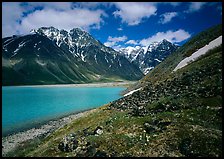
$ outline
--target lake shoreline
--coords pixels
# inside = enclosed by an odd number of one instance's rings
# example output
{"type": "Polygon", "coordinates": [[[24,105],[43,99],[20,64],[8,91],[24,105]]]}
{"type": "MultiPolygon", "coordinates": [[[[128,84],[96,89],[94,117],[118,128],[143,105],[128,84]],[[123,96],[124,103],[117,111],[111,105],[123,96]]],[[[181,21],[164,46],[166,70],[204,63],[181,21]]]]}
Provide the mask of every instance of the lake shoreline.
{"type": "Polygon", "coordinates": [[[45,85],[27,85],[11,86],[2,86],[5,87],[109,87],[122,86],[127,87],[125,86],[133,84],[137,81],[125,81],[123,82],[110,82],[106,83],[108,82],[102,83],[93,83],[77,84],[61,84],[45,85]]]}
{"type": "Polygon", "coordinates": [[[52,133],[56,130],[64,126],[74,120],[87,115],[94,112],[98,108],[91,108],[93,109],[89,109],[71,113],[72,114],[68,115],[47,121],[48,122],[41,123],[29,129],[21,131],[19,131],[10,135],[9,135],[2,137],[2,155],[5,156],[8,152],[12,151],[17,148],[20,144],[38,138],[46,137],[52,133]]]}
{"type": "Polygon", "coordinates": [[[71,116],[76,115],[80,113],[81,113],[95,109],[97,108],[88,108],[90,109],[79,110],[68,113],[61,115],[56,116],[52,118],[47,118],[43,120],[39,121],[38,121],[35,123],[28,123],[25,128],[23,125],[23,127],[15,128],[16,129],[8,132],[2,132],[2,138],[16,134],[22,132],[24,132],[33,128],[37,129],[44,125],[61,120],[64,118],[71,116]]]}
{"type": "MultiPolygon", "coordinates": [[[[87,115],[88,114],[93,112],[98,108],[91,108],[87,109],[73,112],[56,117],[53,119],[46,120],[30,125],[25,128],[16,130],[4,135],[2,133],[2,155],[5,156],[8,152],[12,151],[18,147],[21,144],[28,141],[36,139],[41,139],[39,138],[45,137],[51,134],[56,130],[64,126],[74,120],[87,115]]],[[[58,85],[40,85],[12,86],[15,87],[66,87],[126,87],[136,82],[137,81],[130,81],[126,82],[120,82],[100,83],[79,84],[58,85]]]]}

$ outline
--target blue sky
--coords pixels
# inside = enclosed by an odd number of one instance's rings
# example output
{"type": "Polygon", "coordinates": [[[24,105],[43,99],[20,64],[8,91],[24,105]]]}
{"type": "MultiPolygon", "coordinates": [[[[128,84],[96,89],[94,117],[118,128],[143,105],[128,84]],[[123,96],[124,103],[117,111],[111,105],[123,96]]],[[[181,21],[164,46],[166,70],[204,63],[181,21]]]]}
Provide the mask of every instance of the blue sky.
{"type": "Polygon", "coordinates": [[[78,2],[74,3],[70,2],[2,2],[2,37],[10,36],[14,34],[27,34],[32,29],[36,29],[42,26],[51,26],[69,31],[70,29],[78,27],[89,32],[94,37],[106,45],[117,49],[128,46],[137,46],[135,45],[146,46],[155,41],[159,41],[166,39],[176,44],[181,45],[186,42],[189,38],[211,26],[222,23],[222,2],[82,2],[78,2]]]}

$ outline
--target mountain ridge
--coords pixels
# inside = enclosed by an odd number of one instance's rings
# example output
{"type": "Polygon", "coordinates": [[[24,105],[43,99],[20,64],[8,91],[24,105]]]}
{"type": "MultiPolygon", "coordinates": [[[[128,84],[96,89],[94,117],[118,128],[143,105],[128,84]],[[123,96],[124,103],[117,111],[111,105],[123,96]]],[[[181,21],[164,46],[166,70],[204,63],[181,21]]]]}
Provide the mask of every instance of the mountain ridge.
{"type": "Polygon", "coordinates": [[[124,57],[120,55],[114,50],[105,46],[97,40],[96,40],[88,33],[79,29],[72,29],[69,34],[64,30],[59,30],[53,27],[43,27],[36,31],[32,29],[31,34],[20,36],[15,36],[3,38],[2,44],[2,52],[3,50],[2,58],[4,62],[3,65],[3,85],[34,84],[50,84],[82,83],[102,81],[136,80],[140,79],[143,75],[139,69],[124,57]],[[18,80],[12,77],[13,73],[19,76],[18,80]],[[39,73],[41,77],[37,77],[39,73]]]}
{"type": "Polygon", "coordinates": [[[119,52],[122,54],[132,62],[137,65],[140,69],[145,75],[150,72],[153,68],[163,61],[168,56],[180,47],[174,44],[165,39],[162,40],[157,42],[156,41],[151,43],[146,47],[137,46],[133,47],[129,46],[125,48],[120,49],[119,52]]]}

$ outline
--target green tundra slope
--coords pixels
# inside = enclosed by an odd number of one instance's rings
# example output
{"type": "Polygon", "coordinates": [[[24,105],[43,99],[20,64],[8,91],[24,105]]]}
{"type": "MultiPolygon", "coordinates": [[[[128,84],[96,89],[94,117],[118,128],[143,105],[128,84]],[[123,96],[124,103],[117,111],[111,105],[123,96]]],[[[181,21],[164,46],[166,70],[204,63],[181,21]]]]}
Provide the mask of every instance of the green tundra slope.
{"type": "MultiPolygon", "coordinates": [[[[222,157],[222,45],[209,51],[195,61],[182,68],[175,72],[172,71],[178,63],[183,59],[186,52],[182,49],[187,45],[183,45],[180,49],[182,58],[177,59],[173,55],[159,65],[147,76],[139,82],[138,86],[142,86],[140,90],[97,109],[92,113],[84,117],[75,120],[66,126],[59,129],[47,137],[26,143],[17,150],[8,154],[8,156],[46,156],[50,157],[55,156],[74,156],[79,157],[83,156],[94,157],[113,157],[111,156],[122,157],[134,156],[153,157],[181,156],[194,157],[201,156],[222,157]],[[162,67],[170,61],[166,68],[170,68],[167,72],[163,72],[162,67]],[[173,63],[171,58],[178,60],[173,63]],[[158,76],[161,72],[164,76],[158,76]]],[[[206,42],[210,42],[221,34],[216,34],[216,36],[206,42]]],[[[211,34],[211,30],[207,30],[203,34],[211,34]]],[[[220,29],[217,25],[213,30],[220,29]]],[[[199,39],[198,44],[205,38],[199,39]]],[[[191,43],[185,43],[190,47],[191,43]]]]}

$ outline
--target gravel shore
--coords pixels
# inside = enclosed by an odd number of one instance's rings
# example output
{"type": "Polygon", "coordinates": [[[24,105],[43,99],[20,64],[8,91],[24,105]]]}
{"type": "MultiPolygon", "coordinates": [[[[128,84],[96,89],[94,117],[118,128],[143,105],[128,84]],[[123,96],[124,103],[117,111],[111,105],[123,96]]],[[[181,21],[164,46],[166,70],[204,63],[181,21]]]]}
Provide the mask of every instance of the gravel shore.
{"type": "Polygon", "coordinates": [[[66,117],[60,118],[56,120],[52,120],[44,124],[37,128],[32,128],[28,130],[20,132],[4,137],[2,137],[2,156],[5,156],[7,153],[11,151],[17,147],[22,143],[36,138],[50,135],[51,133],[57,129],[62,127],[74,120],[87,115],[95,111],[97,109],[92,109],[79,113],[70,115],[66,117]]]}
{"type": "MultiPolygon", "coordinates": [[[[91,110],[87,110],[82,112],[77,113],[64,117],[49,121],[49,122],[27,130],[18,132],[8,136],[2,137],[2,155],[4,156],[9,152],[16,148],[17,147],[22,143],[36,138],[39,137],[47,136],[57,129],[64,126],[69,123],[73,120],[84,116],[96,110],[97,109],[93,109],[91,110]]],[[[70,84],[50,85],[33,85],[19,86],[15,86],[18,87],[107,87],[122,86],[127,87],[127,85],[130,85],[135,83],[137,81],[127,81],[123,82],[117,82],[103,83],[99,83],[79,84],[70,84]]]]}

